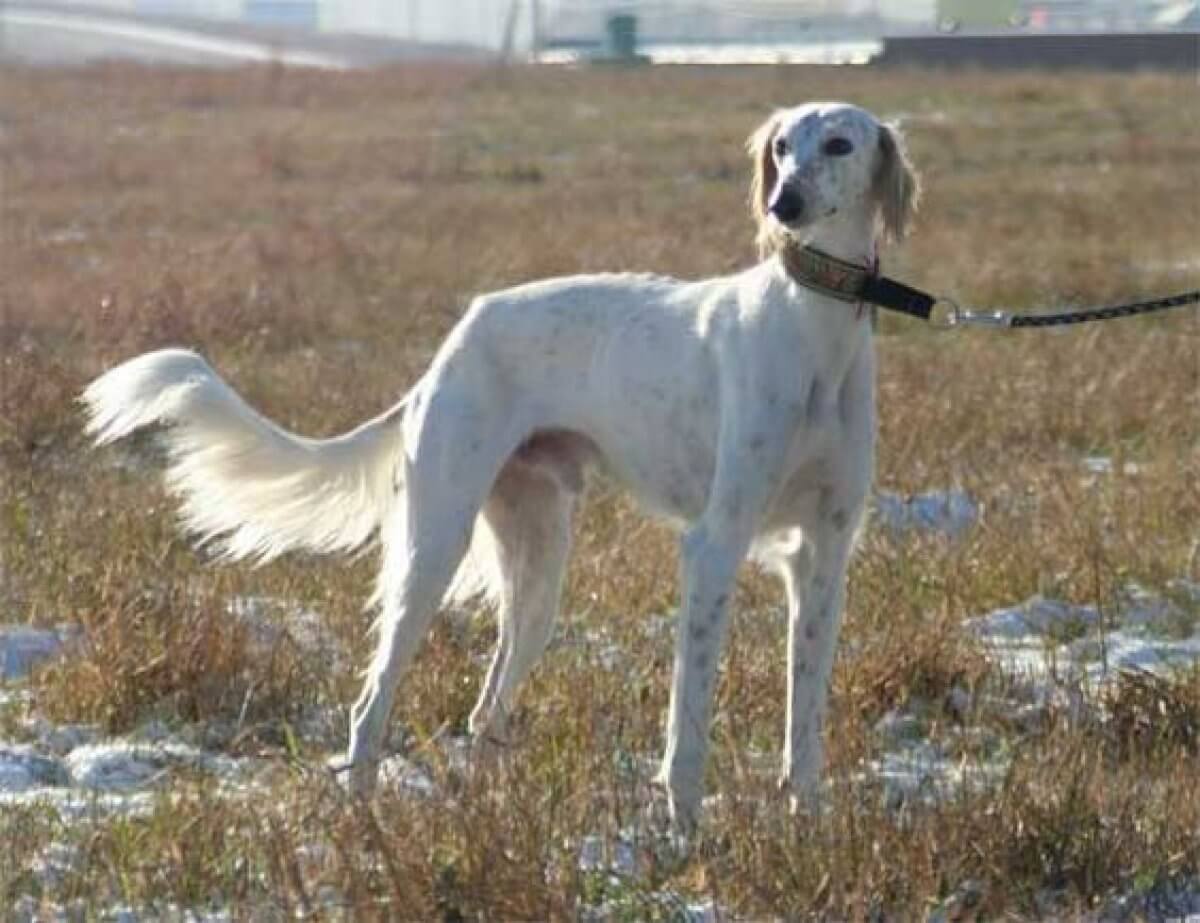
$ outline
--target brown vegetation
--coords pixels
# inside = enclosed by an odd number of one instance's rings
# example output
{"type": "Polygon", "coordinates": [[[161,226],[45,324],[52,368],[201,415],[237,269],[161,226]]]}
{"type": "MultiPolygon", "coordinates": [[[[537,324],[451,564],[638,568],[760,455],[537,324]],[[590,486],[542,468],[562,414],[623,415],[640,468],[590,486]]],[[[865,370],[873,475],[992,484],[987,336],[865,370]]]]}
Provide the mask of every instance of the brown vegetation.
{"type": "Polygon", "coordinates": [[[205,780],[182,780],[149,816],[70,827],[35,809],[0,811],[0,905],[33,888],[29,859],[53,840],[75,842],[87,858],[59,882],[55,900],[229,906],[249,920],[271,907],[323,917],[466,920],[567,919],[605,898],[631,921],[667,917],[654,892],[710,896],[741,918],[914,919],[941,907],[950,919],[1071,916],[1200,871],[1197,681],[1130,680],[1111,694],[1112,719],[1101,728],[1049,706],[1036,730],[1016,730],[998,705],[1011,691],[962,629],[963,619],[1040,591],[1103,604],[1129,579],[1151,586],[1197,573],[1200,509],[1200,311],[1057,333],[935,333],[888,319],[880,330],[881,487],[902,491],[961,485],[984,507],[983,521],[960,542],[869,532],[855,561],[828,726],[831,808],[792,818],[772,782],[782,723],[784,629],[775,585],[747,573],[720,689],[710,807],[700,847],[686,859],[638,844],[639,877],[616,882],[577,866],[581,838],[639,828],[652,794],[639,762],[659,751],[671,652],[670,633],[646,630],[675,604],[672,540],[599,483],[582,518],[565,607],[567,640],[600,631],[623,652],[619,669],[599,668],[587,643],[564,643],[550,651],[524,694],[515,748],[500,764],[462,779],[435,741],[463,727],[492,637],[487,620],[441,625],[397,697],[409,753],[451,798],[426,800],[387,793],[369,806],[349,802],[318,767],[334,741],[297,739],[290,724],[304,707],[348,705],[365,649],[371,561],[288,560],[257,571],[212,567],[179,536],[147,450],[88,452],[72,400],[89,378],[143,349],[176,343],[200,349],[261,411],[306,435],[339,432],[387,405],[411,384],[472,293],[551,274],[616,268],[705,277],[752,260],[743,138],[771,107],[814,98],[845,98],[902,121],[928,193],[914,238],[887,259],[892,273],[981,308],[1104,302],[1196,287],[1200,145],[1193,79],[1147,76],[981,76],[810,69],[493,70],[434,64],[339,76],[264,69],[211,73],[104,66],[81,72],[5,70],[0,81],[0,620],[83,623],[88,632],[75,657],[39,673],[32,707],[47,715],[125,730],[153,716],[170,724],[237,723],[225,745],[269,760],[254,795],[223,797],[205,780]],[[963,749],[966,729],[995,728],[1008,761],[1001,780],[932,803],[890,800],[862,771],[882,750],[873,724],[895,707],[922,707],[930,738],[963,749]],[[252,592],[317,608],[345,657],[333,661],[289,647],[286,634],[252,657],[223,601],[252,592]],[[1112,456],[1117,473],[1091,477],[1080,465],[1087,454],[1112,456]]]}

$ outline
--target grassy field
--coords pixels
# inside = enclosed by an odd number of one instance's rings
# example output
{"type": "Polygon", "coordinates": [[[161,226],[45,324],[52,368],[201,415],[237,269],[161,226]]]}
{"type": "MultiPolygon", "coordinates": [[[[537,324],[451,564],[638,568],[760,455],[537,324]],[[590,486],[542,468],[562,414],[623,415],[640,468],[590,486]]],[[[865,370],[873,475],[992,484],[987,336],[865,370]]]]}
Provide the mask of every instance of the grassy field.
{"type": "Polygon", "coordinates": [[[736,919],[1078,919],[1124,896],[1149,917],[1156,898],[1200,873],[1200,671],[1156,682],[1130,676],[1090,709],[1068,694],[1023,703],[1021,685],[986,658],[963,622],[1036,593],[1107,607],[1130,580],[1152,589],[1200,572],[1200,312],[1047,333],[936,333],[903,320],[881,325],[879,487],[903,493],[958,486],[981,505],[982,519],[961,539],[868,528],[854,562],[827,732],[829,798],[824,809],[793,819],[773,784],[783,718],[785,628],[779,588],[763,574],[745,573],[719,688],[708,806],[699,844],[687,857],[658,850],[644,812],[657,798],[640,766],[660,751],[672,648],[676,558],[672,538],[598,481],[582,514],[560,635],[525,690],[512,753],[470,775],[460,772],[446,743],[461,735],[495,634],[491,619],[443,618],[398,696],[394,743],[438,788],[434,798],[389,789],[368,805],[348,800],[321,767],[338,748],[369,642],[363,609],[375,561],[290,559],[259,570],[212,566],[178,534],[150,452],[87,451],[74,398],[91,376],[141,350],[174,343],[198,348],[263,413],[308,436],[337,433],[386,407],[411,384],[473,293],[552,274],[619,268],[697,277],[731,271],[753,260],[743,140],[772,107],[817,98],[846,99],[902,121],[927,191],[914,237],[884,259],[890,273],[981,308],[1102,303],[1195,287],[1200,271],[1200,132],[1194,79],[1147,76],[987,76],[806,69],[502,70],[432,64],[363,74],[147,71],[115,66],[76,72],[5,70],[0,80],[0,621],[83,625],[83,639],[0,709],[0,740],[32,740],[37,718],[125,735],[149,724],[255,767],[246,784],[227,787],[201,771],[174,773],[143,812],[72,821],[42,806],[0,805],[0,907],[71,905],[86,919],[112,906],[226,908],[237,919],[563,920],[605,904],[612,920],[672,919],[668,894],[714,903],[736,919]],[[893,798],[866,768],[886,750],[879,720],[896,712],[917,717],[922,737],[962,760],[1000,759],[1000,778],[939,799],[893,798]],[[318,611],[321,643],[305,643],[285,626],[264,639],[229,613],[229,600],[255,595],[318,611]],[[581,844],[633,842],[635,873],[580,864],[581,844]],[[34,873],[51,848],[75,857],[54,877],[34,873]],[[1087,456],[1113,458],[1113,474],[1088,477],[1087,456]]]}

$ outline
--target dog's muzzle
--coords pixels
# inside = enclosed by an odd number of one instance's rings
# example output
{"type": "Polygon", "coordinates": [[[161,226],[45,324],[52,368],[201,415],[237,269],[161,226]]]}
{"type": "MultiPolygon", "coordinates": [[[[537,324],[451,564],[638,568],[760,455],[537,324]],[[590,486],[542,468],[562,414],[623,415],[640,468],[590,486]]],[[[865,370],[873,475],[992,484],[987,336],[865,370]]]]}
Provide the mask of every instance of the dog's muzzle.
{"type": "Polygon", "coordinates": [[[777,189],[768,206],[768,212],[784,225],[793,225],[800,221],[805,211],[805,205],[803,197],[792,187],[785,185],[781,185],[777,189]]]}

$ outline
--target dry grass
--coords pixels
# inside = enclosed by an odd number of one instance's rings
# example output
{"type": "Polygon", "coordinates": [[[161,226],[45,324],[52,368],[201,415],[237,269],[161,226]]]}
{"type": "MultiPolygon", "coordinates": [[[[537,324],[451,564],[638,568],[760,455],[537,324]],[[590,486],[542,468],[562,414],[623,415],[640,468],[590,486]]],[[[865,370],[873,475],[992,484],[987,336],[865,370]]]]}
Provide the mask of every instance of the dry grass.
{"type": "Polygon", "coordinates": [[[568,919],[602,897],[630,921],[669,917],[655,891],[711,896],[745,918],[915,919],[941,907],[951,919],[1086,915],[1115,893],[1144,893],[1200,870],[1196,679],[1118,687],[1103,727],[1049,710],[1036,730],[1017,733],[996,704],[1010,691],[961,629],[964,617],[1041,592],[1104,603],[1130,578],[1152,587],[1196,572],[1200,490],[1200,313],[1051,334],[937,336],[902,321],[882,327],[880,485],[902,491],[959,484],[984,506],[983,522],[960,542],[870,534],[855,561],[829,725],[830,809],[793,820],[762,768],[782,730],[783,630],[776,587],[748,573],[720,687],[709,820],[701,847],[687,859],[664,854],[651,838],[637,846],[640,876],[627,880],[578,869],[580,838],[638,829],[651,791],[639,764],[660,749],[671,652],[670,634],[646,629],[676,604],[672,539],[599,484],[583,517],[566,600],[566,635],[531,679],[518,720],[518,744],[501,764],[462,779],[435,741],[464,725],[493,633],[487,621],[441,624],[398,697],[408,751],[448,797],[430,800],[386,794],[369,807],[348,802],[315,766],[332,742],[293,738],[290,724],[303,710],[348,704],[368,642],[361,608],[373,562],[288,560],[257,572],[206,566],[181,538],[144,454],[87,453],[72,398],[93,374],[138,350],[178,342],[202,349],[256,407],[310,435],[338,432],[383,407],[411,383],[471,293],[550,274],[619,267],[701,277],[745,265],[752,255],[741,142],[769,107],[809,98],[847,98],[904,121],[929,194],[916,235],[888,264],[897,274],[979,306],[1091,303],[1195,286],[1200,124],[1178,117],[1194,105],[1195,82],[1167,77],[906,75],[781,68],[526,72],[429,65],[360,74],[146,72],[112,65],[82,72],[4,71],[0,235],[0,591],[4,619],[85,625],[80,655],[38,675],[33,706],[46,715],[127,730],[149,719],[243,727],[223,745],[268,760],[254,797],[219,797],[211,782],[181,779],[147,817],[69,826],[39,809],[0,813],[0,903],[41,889],[29,862],[52,841],[72,843],[83,857],[46,895],[56,900],[230,906],[245,919],[294,913],[361,919],[568,919]],[[966,730],[996,728],[1009,765],[1000,781],[932,804],[892,799],[860,772],[883,748],[871,727],[890,708],[918,709],[932,740],[969,755],[966,730]],[[255,651],[224,610],[230,596],[253,592],[317,608],[343,657],[331,662],[282,641],[255,651]],[[1088,478],[1079,460],[1092,453],[1138,463],[1138,474],[1088,478]],[[598,667],[588,632],[601,632],[623,655],[615,668],[598,667]]]}

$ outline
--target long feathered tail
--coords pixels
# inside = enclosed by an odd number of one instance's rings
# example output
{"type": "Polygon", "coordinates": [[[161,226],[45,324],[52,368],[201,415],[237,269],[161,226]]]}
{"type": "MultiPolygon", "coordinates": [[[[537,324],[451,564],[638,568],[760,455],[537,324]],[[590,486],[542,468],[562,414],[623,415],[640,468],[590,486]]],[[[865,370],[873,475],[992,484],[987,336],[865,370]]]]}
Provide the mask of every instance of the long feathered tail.
{"type": "Polygon", "coordinates": [[[253,558],[263,562],[293,549],[327,552],[356,550],[369,542],[402,490],[402,423],[405,401],[344,435],[316,441],[290,433],[256,412],[194,351],[167,348],[131,359],[95,380],[81,396],[89,417],[86,431],[102,445],[150,424],[167,424],[168,486],[181,500],[185,524],[207,540],[218,540],[221,551],[230,559],[253,558]]]}

